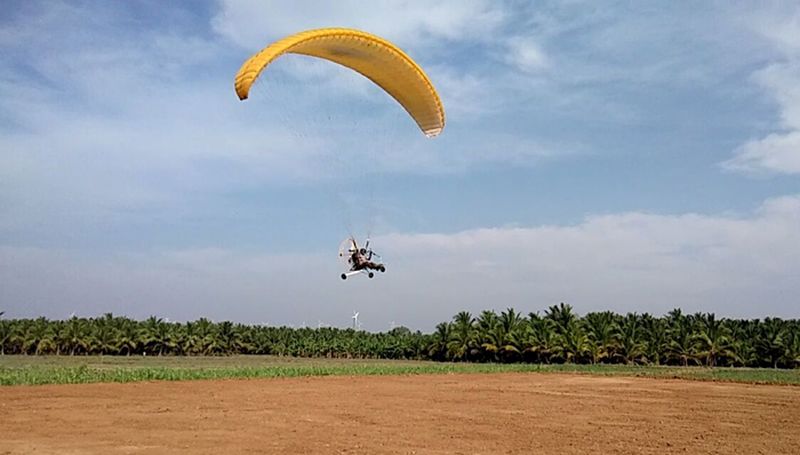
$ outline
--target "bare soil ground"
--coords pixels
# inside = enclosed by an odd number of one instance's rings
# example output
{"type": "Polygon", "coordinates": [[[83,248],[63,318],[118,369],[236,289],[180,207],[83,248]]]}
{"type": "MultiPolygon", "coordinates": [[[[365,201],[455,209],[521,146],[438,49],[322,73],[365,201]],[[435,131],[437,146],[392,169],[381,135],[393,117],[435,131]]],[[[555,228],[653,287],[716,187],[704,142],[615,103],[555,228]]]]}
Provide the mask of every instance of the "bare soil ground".
{"type": "Polygon", "coordinates": [[[0,454],[44,453],[75,454],[170,453],[326,453],[372,454],[395,453],[439,454],[510,453],[721,453],[763,454],[800,453],[800,387],[552,374],[506,374],[326,377],[279,379],[0,387],[0,454]]]}

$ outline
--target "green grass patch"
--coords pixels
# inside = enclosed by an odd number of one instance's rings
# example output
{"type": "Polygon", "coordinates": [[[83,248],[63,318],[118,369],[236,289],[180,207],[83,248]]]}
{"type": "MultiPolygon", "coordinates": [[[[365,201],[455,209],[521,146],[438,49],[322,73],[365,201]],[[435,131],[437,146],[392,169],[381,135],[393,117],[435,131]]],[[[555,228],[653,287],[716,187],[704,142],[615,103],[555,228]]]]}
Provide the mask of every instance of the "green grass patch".
{"type": "Polygon", "coordinates": [[[167,381],[212,379],[300,377],[306,376],[451,374],[455,373],[472,374],[524,372],[581,374],[608,376],[625,376],[770,384],[800,385],[800,370],[778,370],[768,369],[636,366],[616,365],[556,365],[444,363],[420,361],[356,360],[332,359],[305,359],[261,356],[201,357],[80,357],[58,356],[0,356],[0,385],[74,384],[102,382],[167,381]]]}

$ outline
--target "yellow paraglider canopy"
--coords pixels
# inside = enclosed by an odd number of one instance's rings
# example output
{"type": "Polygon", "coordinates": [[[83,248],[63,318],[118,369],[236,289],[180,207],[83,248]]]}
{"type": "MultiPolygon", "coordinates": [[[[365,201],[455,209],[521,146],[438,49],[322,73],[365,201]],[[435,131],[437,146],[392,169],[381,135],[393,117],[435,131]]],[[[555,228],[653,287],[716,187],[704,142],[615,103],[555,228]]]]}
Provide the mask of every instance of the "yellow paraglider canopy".
{"type": "Polygon", "coordinates": [[[326,59],[354,70],[368,78],[399,102],[415,121],[426,136],[431,137],[438,135],[444,129],[445,119],[443,107],[438,94],[426,74],[407,54],[391,43],[379,37],[357,30],[341,28],[328,28],[306,31],[289,36],[271,44],[248,59],[241,67],[235,78],[235,90],[241,101],[246,99],[252,85],[262,71],[275,59],[286,53],[301,54],[326,59]]]}

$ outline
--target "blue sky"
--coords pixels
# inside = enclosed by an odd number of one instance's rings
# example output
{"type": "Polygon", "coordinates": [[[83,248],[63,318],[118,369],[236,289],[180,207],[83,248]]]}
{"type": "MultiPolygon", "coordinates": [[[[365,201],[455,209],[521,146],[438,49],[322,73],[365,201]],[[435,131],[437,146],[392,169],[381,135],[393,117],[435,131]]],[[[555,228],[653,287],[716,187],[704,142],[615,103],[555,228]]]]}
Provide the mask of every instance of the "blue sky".
{"type": "Polygon", "coordinates": [[[674,307],[741,317],[797,316],[800,266],[800,9],[795,2],[632,3],[447,1],[437,2],[292,2],[51,2],[19,2],[0,12],[0,306],[10,317],[92,315],[108,311],[140,318],[153,314],[179,321],[199,317],[274,324],[347,326],[352,309],[360,311],[366,329],[383,331],[393,322],[427,330],[461,310],[517,308],[527,313],[564,300],[583,312],[606,309],[660,314],[674,307]],[[285,34],[326,25],[359,28],[393,40],[424,67],[443,98],[448,124],[440,138],[426,140],[396,103],[361,77],[326,63],[288,56],[264,75],[247,102],[239,102],[232,88],[234,74],[249,55],[285,34]],[[349,229],[362,236],[371,229],[375,247],[384,254],[390,272],[376,280],[339,281],[336,248],[349,229]]]}

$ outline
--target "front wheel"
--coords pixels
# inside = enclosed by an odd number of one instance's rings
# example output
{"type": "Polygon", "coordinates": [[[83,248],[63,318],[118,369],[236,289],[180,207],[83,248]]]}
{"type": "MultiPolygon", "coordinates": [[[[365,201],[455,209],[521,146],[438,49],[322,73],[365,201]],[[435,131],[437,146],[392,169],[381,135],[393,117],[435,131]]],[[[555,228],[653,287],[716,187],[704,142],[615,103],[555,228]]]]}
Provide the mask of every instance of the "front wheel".
{"type": "Polygon", "coordinates": [[[344,280],[346,280],[347,276],[345,273],[342,273],[341,275],[341,279],[344,280]]]}
{"type": "Polygon", "coordinates": [[[368,276],[369,278],[373,278],[374,277],[374,273],[373,272],[369,272],[368,276]]]}

